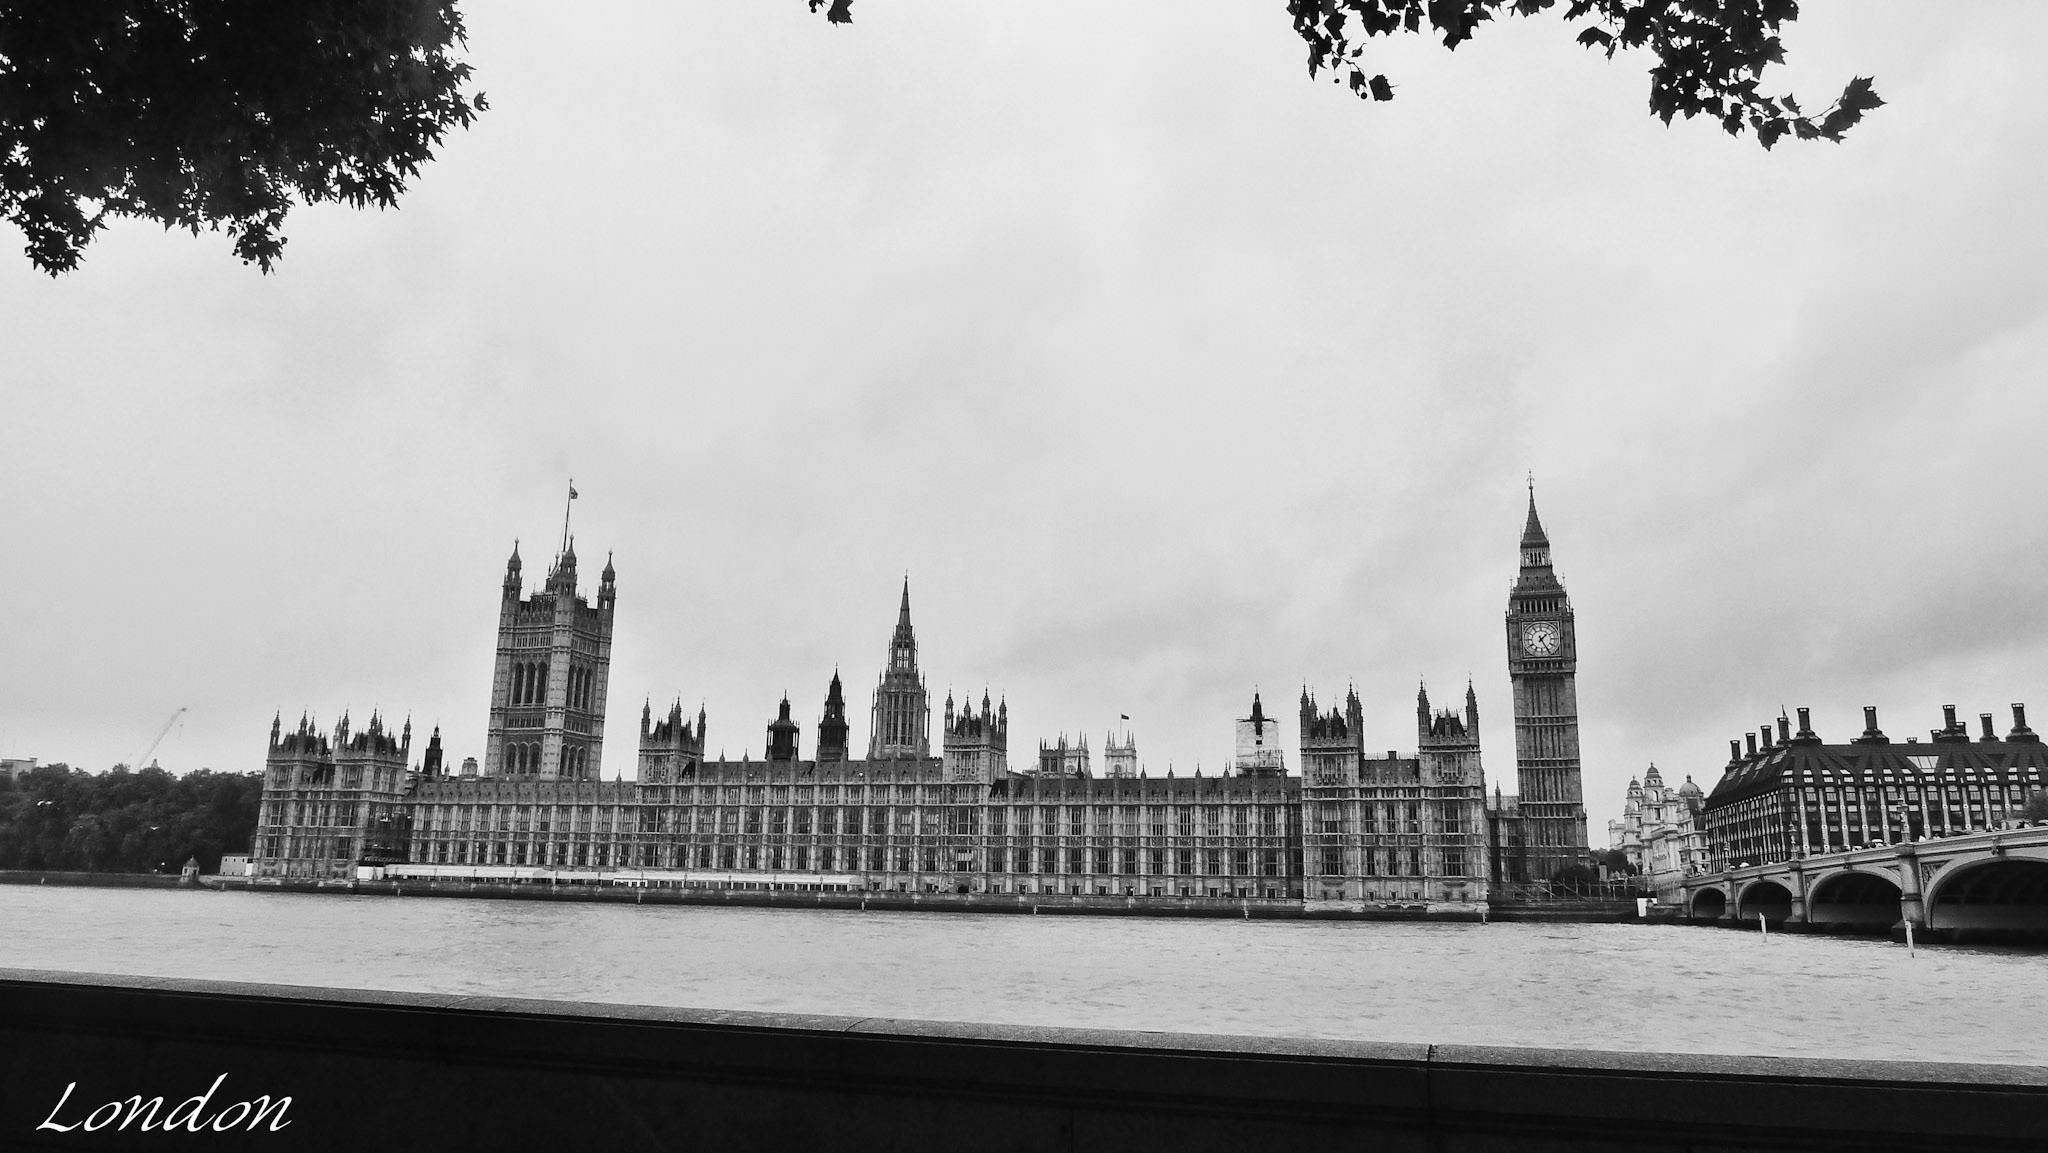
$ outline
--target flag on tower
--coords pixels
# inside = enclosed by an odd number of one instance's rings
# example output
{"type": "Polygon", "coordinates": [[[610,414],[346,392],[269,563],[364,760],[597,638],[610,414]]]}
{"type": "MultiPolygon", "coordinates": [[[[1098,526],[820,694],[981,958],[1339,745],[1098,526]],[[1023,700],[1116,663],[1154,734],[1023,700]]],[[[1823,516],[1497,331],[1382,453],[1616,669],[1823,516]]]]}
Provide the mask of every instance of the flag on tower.
{"type": "Polygon", "coordinates": [[[568,495],[571,500],[577,499],[579,494],[577,492],[572,483],[569,488],[568,495]]]}

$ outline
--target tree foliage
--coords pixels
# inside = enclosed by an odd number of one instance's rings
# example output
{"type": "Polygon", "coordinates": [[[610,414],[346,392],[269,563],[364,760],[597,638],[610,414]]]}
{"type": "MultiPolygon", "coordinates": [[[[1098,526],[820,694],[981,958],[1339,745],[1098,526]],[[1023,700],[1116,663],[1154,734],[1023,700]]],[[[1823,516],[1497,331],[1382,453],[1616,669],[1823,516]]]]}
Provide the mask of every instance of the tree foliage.
{"type": "MultiPolygon", "coordinates": [[[[1749,129],[1767,150],[1788,133],[1799,139],[1840,140],[1867,112],[1882,105],[1869,78],[1853,78],[1832,106],[1808,116],[1792,95],[1768,96],[1759,91],[1763,69],[1785,59],[1779,30],[1798,18],[1797,0],[1569,0],[1564,19],[1583,23],[1576,42],[1611,58],[1620,50],[1647,48],[1658,61],[1651,69],[1650,110],[1668,125],[1675,116],[1711,115],[1733,136],[1749,129]]],[[[1374,37],[1429,31],[1451,50],[1470,39],[1483,24],[1505,13],[1530,17],[1557,7],[1558,0],[1287,0],[1294,29],[1307,43],[1310,77],[1326,71],[1364,100],[1393,100],[1395,87],[1385,74],[1371,73],[1364,65],[1365,44],[1374,37]]],[[[851,0],[830,0],[826,18],[835,24],[851,22],[851,0]]],[[[829,0],[808,0],[811,12],[827,6],[829,0]]]]}
{"type": "Polygon", "coordinates": [[[391,206],[451,129],[467,126],[486,106],[483,96],[464,91],[472,69],[456,56],[465,31],[453,0],[67,0],[0,5],[0,213],[24,230],[31,263],[52,275],[76,268],[85,247],[112,217],[137,217],[192,231],[226,229],[238,257],[269,272],[282,251],[284,219],[296,201],[391,206]]]}
{"type": "Polygon", "coordinates": [[[2025,800],[2022,815],[2026,820],[2048,822],[2048,790],[2036,789],[2029,793],[2025,800]]]}
{"type": "Polygon", "coordinates": [[[122,765],[102,775],[57,765],[40,766],[12,781],[0,776],[0,869],[59,870],[142,873],[179,868],[188,857],[196,857],[203,871],[216,872],[222,852],[247,851],[251,846],[261,795],[261,774],[220,773],[202,769],[179,777],[154,767],[132,772],[122,765]]]}
{"type": "MultiPolygon", "coordinates": [[[[24,230],[30,262],[52,275],[76,269],[89,242],[113,217],[136,217],[190,230],[226,230],[238,257],[269,272],[283,251],[285,217],[296,202],[391,207],[452,129],[467,127],[488,105],[467,87],[472,68],[457,56],[466,34],[455,0],[82,0],[0,6],[0,215],[24,230]]],[[[1792,96],[1761,93],[1762,70],[1784,59],[1780,29],[1797,18],[1797,0],[1568,0],[1564,17],[1582,23],[1577,42],[1612,57],[1620,50],[1646,48],[1654,55],[1649,106],[1660,118],[1712,116],[1732,135],[1748,130],[1768,149],[1784,136],[1837,141],[1880,101],[1867,78],[1854,78],[1830,107],[1809,116],[1792,96]]],[[[1363,66],[1365,46],[1372,37],[1428,31],[1453,49],[1503,12],[1531,16],[1555,8],[1559,0],[1288,0],[1294,30],[1307,42],[1310,76],[1326,72],[1364,99],[1392,100],[1394,84],[1363,66]]],[[[852,0],[806,0],[832,23],[850,23],[852,0]]]]}
{"type": "Polygon", "coordinates": [[[1641,870],[1630,862],[1625,851],[1618,849],[1595,851],[1594,856],[1596,864],[1605,868],[1609,877],[1619,879],[1639,875],[1641,870]]]}

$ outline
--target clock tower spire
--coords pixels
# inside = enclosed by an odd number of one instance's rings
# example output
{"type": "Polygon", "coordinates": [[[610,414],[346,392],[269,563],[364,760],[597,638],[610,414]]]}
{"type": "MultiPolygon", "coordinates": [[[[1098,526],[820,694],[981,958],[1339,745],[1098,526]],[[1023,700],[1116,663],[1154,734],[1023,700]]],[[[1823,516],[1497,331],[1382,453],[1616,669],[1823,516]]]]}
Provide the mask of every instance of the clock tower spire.
{"type": "Polygon", "coordinates": [[[1532,478],[1526,522],[1520,543],[1520,572],[1510,592],[1506,616],[1506,638],[1512,687],[1517,770],[1522,830],[1520,853],[1505,852],[1500,879],[1510,882],[1548,882],[1568,867],[1580,864],[1589,851],[1583,797],[1575,682],[1576,660],[1575,619],[1568,595],[1552,569],[1550,543],[1535,506],[1532,478]]]}

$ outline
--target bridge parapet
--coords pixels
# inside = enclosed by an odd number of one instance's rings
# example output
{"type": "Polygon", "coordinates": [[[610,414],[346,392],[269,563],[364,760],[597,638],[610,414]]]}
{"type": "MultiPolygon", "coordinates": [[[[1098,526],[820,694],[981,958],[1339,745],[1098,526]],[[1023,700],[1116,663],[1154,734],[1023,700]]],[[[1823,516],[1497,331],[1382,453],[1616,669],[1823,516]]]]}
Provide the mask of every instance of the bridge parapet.
{"type": "MultiPolygon", "coordinates": [[[[1946,896],[1981,904],[2037,904],[2047,881],[2014,881],[1989,894],[1947,884],[1949,880],[1994,863],[2039,863],[2041,876],[2048,879],[2048,825],[2037,824],[1885,845],[1876,845],[1779,861],[1745,865],[1687,879],[1683,888],[1687,911],[1693,921],[1711,919],[1725,925],[1750,925],[1760,910],[1769,926],[1799,929],[1815,923],[1877,925],[1877,910],[1893,899],[1877,887],[1877,880],[1896,892],[1897,915],[1884,922],[1901,930],[1906,922],[1921,930],[2006,927],[1981,913],[1948,913],[1949,925],[1935,906],[1946,896]],[[1784,893],[1784,901],[1774,900],[1776,889],[1784,893]]],[[[2048,910],[2006,918],[2012,928],[2033,929],[2037,920],[2048,924],[2048,910]]]]}

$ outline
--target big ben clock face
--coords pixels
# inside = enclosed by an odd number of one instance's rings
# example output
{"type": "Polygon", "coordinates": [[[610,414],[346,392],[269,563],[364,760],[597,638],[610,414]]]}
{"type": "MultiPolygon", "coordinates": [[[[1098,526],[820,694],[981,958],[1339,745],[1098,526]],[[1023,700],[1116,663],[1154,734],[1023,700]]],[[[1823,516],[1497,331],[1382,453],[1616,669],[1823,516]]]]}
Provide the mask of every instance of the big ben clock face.
{"type": "Polygon", "coordinates": [[[1546,621],[1526,623],[1522,633],[1522,643],[1525,653],[1532,656],[1555,656],[1561,648],[1561,632],[1557,623],[1546,621]]]}

